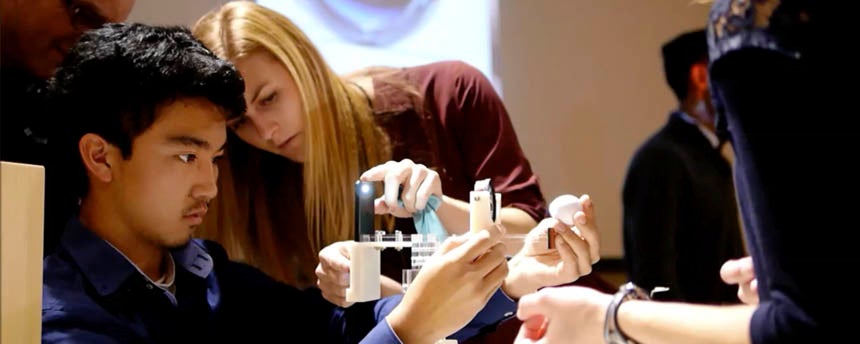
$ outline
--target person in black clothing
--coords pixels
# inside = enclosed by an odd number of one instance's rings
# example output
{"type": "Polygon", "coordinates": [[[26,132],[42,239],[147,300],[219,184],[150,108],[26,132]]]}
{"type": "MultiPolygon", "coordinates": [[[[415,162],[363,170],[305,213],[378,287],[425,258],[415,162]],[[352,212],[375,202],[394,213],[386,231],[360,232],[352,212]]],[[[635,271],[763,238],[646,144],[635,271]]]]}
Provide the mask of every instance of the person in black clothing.
{"type": "Polygon", "coordinates": [[[679,101],[678,107],[669,116],[668,122],[638,149],[630,163],[623,190],[623,225],[624,255],[629,279],[639,285],[649,289],[658,286],[669,287],[668,291],[658,294],[660,299],[702,303],[737,303],[737,297],[734,289],[720,280],[720,267],[723,262],[741,257],[744,253],[730,164],[720,153],[721,140],[715,135],[714,114],[708,86],[708,69],[706,33],[703,29],[680,34],[664,45],[662,51],[666,80],[679,101]]]}
{"type": "Polygon", "coordinates": [[[857,81],[860,76],[855,55],[846,53],[846,46],[857,39],[851,27],[856,20],[856,13],[838,2],[795,0],[746,2],[722,0],[714,4],[709,22],[708,38],[714,99],[718,109],[718,127],[729,135],[735,151],[737,168],[735,176],[738,197],[757,283],[758,307],[751,318],[749,335],[753,343],[797,343],[850,341],[854,336],[855,317],[843,315],[833,309],[857,309],[860,304],[855,297],[847,296],[852,288],[843,288],[838,276],[850,275],[860,262],[857,256],[856,194],[860,172],[857,162],[860,150],[856,120],[857,81]]]}
{"type": "MultiPolygon", "coordinates": [[[[520,299],[518,317],[525,320],[518,344],[555,341],[625,343],[631,341],[646,343],[839,343],[856,341],[856,316],[851,312],[860,306],[854,287],[847,279],[858,267],[856,218],[860,143],[857,132],[856,106],[858,70],[857,57],[846,50],[856,39],[856,13],[849,2],[801,0],[717,0],[713,4],[708,22],[711,88],[717,113],[716,128],[727,133],[735,153],[735,184],[747,242],[757,283],[758,303],[753,299],[742,305],[719,306],[647,301],[602,294],[586,288],[546,288],[520,299]],[[603,340],[605,326],[615,325],[619,335],[603,340]]],[[[746,263],[735,261],[734,270],[746,263]]]]}
{"type": "Polygon", "coordinates": [[[45,166],[46,170],[45,220],[44,253],[49,254],[57,244],[64,223],[53,221],[75,210],[76,199],[68,188],[57,180],[57,172],[50,168],[53,159],[48,144],[55,115],[42,107],[45,102],[42,90],[44,80],[50,77],[77,39],[87,30],[98,27],[105,23],[125,21],[134,5],[134,0],[5,0],[0,3],[1,26],[0,63],[0,160],[45,166]]]}

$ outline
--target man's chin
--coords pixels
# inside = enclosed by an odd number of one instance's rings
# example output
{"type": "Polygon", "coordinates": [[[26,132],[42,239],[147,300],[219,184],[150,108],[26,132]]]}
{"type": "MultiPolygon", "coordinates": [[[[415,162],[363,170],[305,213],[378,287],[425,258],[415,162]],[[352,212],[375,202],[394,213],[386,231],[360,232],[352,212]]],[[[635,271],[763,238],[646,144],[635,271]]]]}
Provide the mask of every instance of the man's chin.
{"type": "Polygon", "coordinates": [[[190,242],[192,238],[191,234],[190,234],[186,237],[173,239],[165,242],[165,246],[170,250],[180,248],[187,245],[190,242]]]}

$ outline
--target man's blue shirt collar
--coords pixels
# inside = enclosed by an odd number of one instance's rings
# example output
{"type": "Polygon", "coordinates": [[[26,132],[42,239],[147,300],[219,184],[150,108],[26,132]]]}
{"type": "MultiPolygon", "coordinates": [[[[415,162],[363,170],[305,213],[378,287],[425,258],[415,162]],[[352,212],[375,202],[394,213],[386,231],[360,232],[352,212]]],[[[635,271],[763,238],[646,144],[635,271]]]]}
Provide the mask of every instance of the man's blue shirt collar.
{"type": "MultiPolygon", "coordinates": [[[[68,222],[60,245],[69,253],[84,275],[96,289],[102,297],[116,292],[119,288],[129,277],[138,272],[137,268],[121,253],[111,245],[88,229],[77,219],[73,219],[68,222]]],[[[195,239],[187,244],[170,252],[177,265],[197,276],[204,279],[213,271],[213,260],[201,243],[195,239]]]]}

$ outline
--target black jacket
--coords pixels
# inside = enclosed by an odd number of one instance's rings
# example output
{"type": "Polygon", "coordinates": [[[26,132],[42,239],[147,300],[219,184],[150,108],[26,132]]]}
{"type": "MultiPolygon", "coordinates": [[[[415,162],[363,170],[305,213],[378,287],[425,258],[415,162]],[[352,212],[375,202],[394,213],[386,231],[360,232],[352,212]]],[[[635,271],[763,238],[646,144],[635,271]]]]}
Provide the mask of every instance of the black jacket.
{"type": "Polygon", "coordinates": [[[19,70],[4,68],[0,70],[0,160],[5,161],[44,166],[46,178],[45,201],[45,211],[44,256],[52,253],[59,242],[65,223],[65,219],[72,217],[77,211],[77,196],[59,163],[60,153],[50,146],[50,138],[60,130],[56,116],[69,114],[56,113],[47,109],[48,100],[42,91],[43,81],[19,70]]]}
{"type": "Polygon", "coordinates": [[[712,145],[696,126],[684,120],[679,113],[673,113],[665,126],[640,147],[630,163],[623,190],[623,219],[624,257],[630,280],[643,287],[665,286],[671,288],[668,292],[660,294],[658,298],[703,303],[737,303],[736,288],[723,284],[719,275],[719,269],[725,260],[742,257],[744,252],[730,165],[712,145]]]}

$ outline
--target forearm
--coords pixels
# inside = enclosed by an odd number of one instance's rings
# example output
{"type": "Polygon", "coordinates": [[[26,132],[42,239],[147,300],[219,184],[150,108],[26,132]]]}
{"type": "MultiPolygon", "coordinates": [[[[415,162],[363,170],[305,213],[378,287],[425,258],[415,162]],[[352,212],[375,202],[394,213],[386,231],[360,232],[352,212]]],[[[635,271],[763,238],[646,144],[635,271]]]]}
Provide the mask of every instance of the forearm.
{"type": "MultiPolygon", "coordinates": [[[[443,200],[442,204],[437,210],[437,214],[442,224],[449,233],[454,234],[464,234],[469,231],[469,216],[470,212],[469,203],[449,197],[443,196],[443,200]]],[[[501,222],[505,227],[508,234],[527,234],[537,223],[529,214],[520,209],[512,207],[501,208],[501,222]]]]}
{"type": "Polygon", "coordinates": [[[639,343],[750,343],[750,322],[755,306],[749,305],[727,306],[711,306],[664,302],[630,300],[623,303],[618,310],[618,325],[622,332],[639,343]]]}
{"type": "Polygon", "coordinates": [[[507,230],[507,234],[520,234],[524,235],[537,225],[537,222],[527,213],[519,208],[511,207],[501,208],[501,221],[507,230]]]}
{"type": "Polygon", "coordinates": [[[404,292],[402,284],[386,276],[380,276],[381,284],[381,297],[386,297],[399,294],[403,294],[404,292]]]}
{"type": "Polygon", "coordinates": [[[399,306],[390,312],[384,319],[395,336],[403,343],[425,343],[430,344],[441,338],[442,334],[435,333],[431,326],[422,326],[421,322],[416,323],[414,319],[416,315],[405,314],[399,306]]]}
{"type": "Polygon", "coordinates": [[[403,343],[434,343],[434,339],[451,338],[462,342],[479,334],[488,326],[494,326],[503,320],[512,316],[517,311],[517,303],[508,296],[501,290],[496,290],[484,306],[468,324],[454,333],[436,333],[437,326],[428,322],[419,314],[405,314],[401,308],[395,308],[385,319],[391,330],[403,343]]]}

